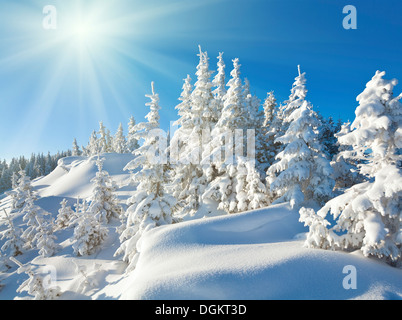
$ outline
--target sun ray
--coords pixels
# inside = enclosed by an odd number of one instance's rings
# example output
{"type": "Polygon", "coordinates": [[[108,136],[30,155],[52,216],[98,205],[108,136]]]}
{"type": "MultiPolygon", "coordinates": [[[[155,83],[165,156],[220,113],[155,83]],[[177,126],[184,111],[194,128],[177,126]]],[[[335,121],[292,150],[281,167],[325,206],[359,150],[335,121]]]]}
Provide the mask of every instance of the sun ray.
{"type": "Polygon", "coordinates": [[[29,103],[30,107],[25,117],[22,117],[20,126],[21,130],[13,138],[14,143],[12,145],[20,146],[22,141],[25,143],[30,144],[33,153],[35,149],[40,147],[40,141],[48,123],[59,96],[61,87],[64,80],[66,62],[69,58],[66,52],[62,57],[55,62],[52,66],[53,73],[49,75],[49,77],[41,92],[37,92],[36,97],[31,97],[32,101],[29,103]]]}
{"type": "MultiPolygon", "coordinates": [[[[192,2],[180,0],[166,2],[159,0],[156,7],[142,1],[121,0],[113,1],[87,0],[56,1],[57,15],[57,30],[44,30],[41,24],[43,1],[34,0],[30,3],[14,3],[9,5],[13,10],[21,12],[26,19],[12,19],[0,10],[1,24],[14,31],[12,35],[0,31],[0,37],[7,45],[0,54],[0,68],[3,75],[20,74],[18,78],[14,77],[13,84],[1,79],[4,85],[0,87],[0,93],[15,104],[28,117],[22,120],[19,126],[36,132],[30,136],[38,141],[43,136],[46,127],[52,127],[51,118],[55,114],[60,113],[59,109],[68,108],[68,112],[76,114],[76,121],[72,125],[70,136],[76,136],[75,132],[86,132],[86,138],[101,119],[115,127],[115,121],[122,122],[124,117],[135,115],[139,120],[145,115],[144,96],[149,90],[149,81],[169,83],[166,89],[176,80],[177,70],[185,70],[182,74],[194,71],[193,65],[179,57],[159,50],[158,43],[166,39],[168,34],[175,34],[177,39],[184,39],[187,35],[174,20],[175,16],[211,4],[213,0],[192,2]],[[28,86],[29,90],[21,98],[19,90],[28,86]],[[165,24],[171,21],[175,23],[165,24]]],[[[13,134],[15,144],[24,139],[24,134],[13,134]]],[[[179,40],[176,47],[183,46],[179,40]]]]}

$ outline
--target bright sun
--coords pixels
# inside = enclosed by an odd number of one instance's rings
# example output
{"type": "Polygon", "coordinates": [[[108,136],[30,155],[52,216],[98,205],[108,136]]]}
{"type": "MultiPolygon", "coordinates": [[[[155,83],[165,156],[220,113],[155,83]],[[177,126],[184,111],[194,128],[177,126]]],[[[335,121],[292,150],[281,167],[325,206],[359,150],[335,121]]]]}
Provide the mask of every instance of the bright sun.
{"type": "Polygon", "coordinates": [[[71,35],[72,39],[77,45],[82,46],[88,46],[99,40],[99,31],[93,23],[79,21],[74,23],[71,29],[71,35]]]}

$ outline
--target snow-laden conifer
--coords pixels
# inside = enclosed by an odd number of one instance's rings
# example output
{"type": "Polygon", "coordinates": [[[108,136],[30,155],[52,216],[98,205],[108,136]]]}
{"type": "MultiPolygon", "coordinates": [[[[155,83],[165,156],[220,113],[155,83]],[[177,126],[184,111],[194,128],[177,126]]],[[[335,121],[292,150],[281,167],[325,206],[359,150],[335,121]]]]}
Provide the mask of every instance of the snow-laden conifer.
{"type": "Polygon", "coordinates": [[[108,235],[108,229],[104,226],[102,224],[92,212],[87,210],[80,213],[75,222],[74,234],[72,239],[73,243],[72,247],[74,252],[77,256],[86,256],[91,255],[97,252],[102,244],[106,239],[108,235]]]}
{"type": "Polygon", "coordinates": [[[82,153],[78,145],[76,138],[74,138],[72,146],[72,156],[80,156],[82,153]]]}
{"type": "Polygon", "coordinates": [[[400,139],[400,134],[402,126],[402,105],[400,101],[402,95],[394,98],[393,89],[397,83],[397,79],[387,80],[382,78],[386,73],[377,71],[373,78],[367,84],[365,89],[357,98],[359,105],[356,110],[356,117],[351,126],[351,131],[339,137],[340,144],[352,146],[354,159],[359,162],[358,166],[361,174],[365,175],[367,181],[353,186],[337,197],[329,201],[316,214],[311,210],[300,210],[301,216],[300,220],[311,228],[305,246],[325,248],[353,250],[360,249],[365,256],[376,256],[396,265],[401,262],[402,234],[401,224],[402,200],[402,173],[401,166],[402,158],[401,153],[402,143],[400,139]],[[327,213],[331,213],[336,224],[332,228],[326,219],[327,213]]]}
{"type": "Polygon", "coordinates": [[[200,208],[202,204],[202,195],[208,180],[204,169],[202,165],[202,158],[204,147],[210,141],[204,141],[204,139],[211,131],[215,124],[219,107],[212,92],[212,82],[210,80],[212,73],[209,69],[209,59],[207,53],[202,51],[200,47],[199,60],[196,74],[197,80],[191,93],[190,81],[189,76],[186,80],[181,97],[182,102],[178,107],[180,115],[180,119],[176,123],[179,127],[174,133],[170,142],[170,156],[173,171],[172,178],[172,184],[175,190],[174,195],[178,201],[176,208],[176,213],[182,217],[194,215],[200,208]]]}
{"type": "Polygon", "coordinates": [[[117,131],[113,139],[113,144],[112,148],[115,153],[124,153],[128,152],[128,150],[126,138],[124,135],[123,128],[122,124],[120,123],[117,131]]]}
{"type": "Polygon", "coordinates": [[[5,219],[4,224],[6,225],[6,229],[1,232],[1,240],[7,239],[1,248],[1,252],[5,252],[9,251],[9,255],[13,256],[17,256],[23,253],[24,242],[21,237],[23,230],[20,228],[15,226],[13,220],[7,212],[4,209],[3,211],[5,215],[5,219]]]}
{"type": "Polygon", "coordinates": [[[96,163],[98,170],[95,177],[91,181],[94,187],[90,199],[90,205],[88,209],[101,223],[109,223],[112,218],[119,218],[121,211],[121,207],[118,203],[118,200],[115,194],[117,187],[116,183],[112,180],[108,172],[103,169],[104,158],[98,157],[96,163]]]}
{"type": "Polygon", "coordinates": [[[133,172],[131,178],[138,187],[132,196],[128,201],[129,206],[126,212],[126,227],[120,236],[121,247],[116,251],[116,255],[123,255],[123,260],[129,263],[129,270],[134,269],[138,258],[137,243],[143,233],[148,230],[161,225],[173,223],[172,210],[176,200],[166,192],[167,177],[166,174],[166,164],[164,156],[166,152],[166,135],[159,127],[159,112],[160,108],[159,103],[159,97],[154,89],[154,85],[152,82],[152,94],[147,96],[151,101],[146,105],[150,107],[150,111],[146,117],[148,121],[137,125],[135,138],[139,140],[142,139],[144,144],[134,152],[135,158],[124,169],[133,172]]]}
{"type": "Polygon", "coordinates": [[[128,131],[126,139],[127,141],[127,146],[128,152],[133,153],[139,146],[138,141],[134,138],[135,132],[134,127],[135,129],[136,122],[134,116],[131,116],[128,125],[128,131]]]}
{"type": "Polygon", "coordinates": [[[55,221],[55,225],[56,229],[63,229],[70,226],[70,221],[74,215],[75,214],[71,207],[71,206],[66,205],[69,203],[66,199],[62,199],[64,200],[60,202],[61,207],[58,211],[57,219],[55,221]]]}
{"type": "Polygon", "coordinates": [[[35,200],[36,199],[36,195],[32,188],[31,183],[31,179],[26,174],[25,170],[20,170],[16,185],[14,189],[6,193],[11,199],[11,212],[17,211],[23,207],[25,203],[26,199],[31,198],[35,200]]]}
{"type": "Polygon", "coordinates": [[[33,264],[28,264],[24,265],[17,260],[13,257],[9,258],[20,267],[17,269],[18,274],[23,273],[23,272],[30,277],[20,285],[17,290],[18,293],[25,291],[31,296],[32,300],[53,300],[57,298],[61,295],[61,291],[60,287],[56,286],[48,281],[52,281],[51,280],[48,275],[44,275],[33,271],[33,264]]]}
{"type": "Polygon", "coordinates": [[[36,248],[39,250],[39,254],[43,257],[50,257],[54,255],[60,247],[56,242],[57,238],[54,234],[53,230],[54,228],[52,221],[46,220],[43,215],[37,215],[36,218],[38,224],[36,233],[33,240],[36,244],[36,248]]]}
{"type": "Polygon", "coordinates": [[[306,100],[304,100],[306,91],[304,84],[305,82],[304,73],[301,75],[299,67],[299,76],[292,90],[292,95],[297,95],[298,98],[289,103],[284,113],[287,117],[283,120],[288,124],[287,130],[284,135],[276,139],[285,147],[276,157],[277,161],[267,170],[267,180],[271,193],[274,197],[276,203],[289,201],[292,207],[300,205],[304,200],[313,200],[319,203],[325,203],[332,195],[333,188],[335,183],[331,177],[333,170],[328,159],[323,152],[323,147],[319,141],[318,135],[321,124],[316,113],[314,112],[310,103],[306,100]]]}

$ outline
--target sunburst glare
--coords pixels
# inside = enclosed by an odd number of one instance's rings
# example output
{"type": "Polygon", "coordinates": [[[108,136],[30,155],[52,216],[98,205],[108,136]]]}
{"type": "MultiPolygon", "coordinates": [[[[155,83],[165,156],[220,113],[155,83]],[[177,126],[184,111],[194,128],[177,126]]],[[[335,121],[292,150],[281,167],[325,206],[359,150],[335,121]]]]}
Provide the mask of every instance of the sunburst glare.
{"type": "MultiPolygon", "coordinates": [[[[0,56],[0,69],[3,75],[23,74],[11,83],[5,83],[0,89],[3,98],[27,110],[22,115],[31,115],[21,120],[24,130],[11,136],[9,145],[3,153],[13,154],[18,153],[22,143],[28,148],[33,150],[43,144],[43,133],[54,125],[55,136],[64,137],[63,132],[71,131],[74,136],[87,136],[101,119],[111,128],[134,113],[138,119],[145,116],[144,95],[147,91],[151,80],[162,81],[169,79],[164,87],[173,86],[172,80],[180,82],[181,77],[177,78],[172,70],[192,70],[192,64],[188,61],[183,61],[180,57],[158,49],[159,44],[174,36],[178,41],[176,48],[181,49],[183,39],[187,37],[182,35],[180,20],[174,18],[186,11],[203,6],[211,1],[191,3],[181,0],[167,2],[161,1],[156,9],[141,1],[100,1],[87,0],[55,1],[53,6],[57,16],[49,17],[52,11],[44,10],[44,1],[34,0],[30,4],[23,2],[6,4],[8,8],[0,11],[0,21],[10,33],[1,33],[3,46],[0,56]],[[63,118],[67,112],[76,115],[71,127],[67,128],[67,121],[56,127],[57,121],[50,121],[56,116],[63,118]],[[20,139],[26,131],[36,132],[28,139],[20,139]],[[25,19],[17,19],[6,12],[17,12],[25,19]],[[46,19],[50,19],[54,26],[45,28],[46,19]],[[21,95],[21,89],[28,84],[29,89],[21,95]],[[40,105],[46,113],[37,111],[40,105]],[[41,123],[41,128],[36,127],[35,123],[41,123]],[[139,106],[133,111],[133,105],[139,106]]],[[[195,42],[193,47],[188,46],[186,50],[197,49],[195,42]]]]}

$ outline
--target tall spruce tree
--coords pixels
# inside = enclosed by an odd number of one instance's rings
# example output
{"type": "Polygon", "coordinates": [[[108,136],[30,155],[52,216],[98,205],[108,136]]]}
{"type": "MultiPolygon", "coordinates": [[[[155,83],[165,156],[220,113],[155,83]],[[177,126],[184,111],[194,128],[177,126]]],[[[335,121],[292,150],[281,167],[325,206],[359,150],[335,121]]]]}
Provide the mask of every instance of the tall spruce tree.
{"type": "Polygon", "coordinates": [[[175,204],[175,199],[166,192],[167,177],[166,172],[166,160],[165,156],[167,145],[165,133],[159,127],[159,112],[160,108],[159,103],[159,96],[155,92],[153,82],[152,84],[152,94],[147,96],[151,101],[145,105],[150,106],[150,111],[146,117],[148,121],[137,125],[135,138],[138,140],[144,140],[142,146],[135,151],[136,158],[127,164],[124,170],[129,170],[133,172],[131,178],[137,186],[136,190],[133,195],[128,201],[129,206],[126,212],[126,226],[120,237],[121,247],[116,251],[116,255],[123,255],[123,260],[129,263],[128,271],[134,269],[138,258],[137,243],[143,233],[152,228],[166,224],[170,224],[174,222],[172,209],[175,204]]]}
{"type": "Polygon", "coordinates": [[[267,179],[272,196],[276,199],[275,202],[282,202],[289,201],[292,207],[300,205],[305,200],[314,200],[319,203],[323,203],[331,197],[333,188],[335,183],[331,177],[332,172],[332,168],[329,161],[323,152],[323,147],[320,143],[318,133],[321,126],[318,116],[313,110],[311,104],[305,99],[307,91],[304,86],[305,80],[304,73],[300,74],[300,66],[299,68],[299,75],[292,89],[292,95],[297,95],[297,99],[290,99],[289,108],[284,109],[287,116],[284,120],[287,125],[287,129],[284,135],[276,139],[285,147],[276,157],[277,161],[268,169],[267,175],[267,179]]]}
{"type": "Polygon", "coordinates": [[[182,217],[194,215],[200,208],[202,204],[202,195],[208,180],[205,173],[203,165],[201,164],[205,142],[203,138],[211,132],[211,130],[215,125],[217,109],[217,103],[212,92],[212,83],[210,79],[212,73],[209,69],[208,55],[200,49],[199,60],[196,73],[197,79],[193,90],[189,96],[190,87],[188,77],[183,88],[182,98],[182,102],[178,107],[181,114],[180,118],[178,122],[180,126],[173,134],[170,144],[170,157],[174,172],[172,176],[172,180],[176,189],[175,196],[178,201],[176,208],[176,213],[182,217]]]}

